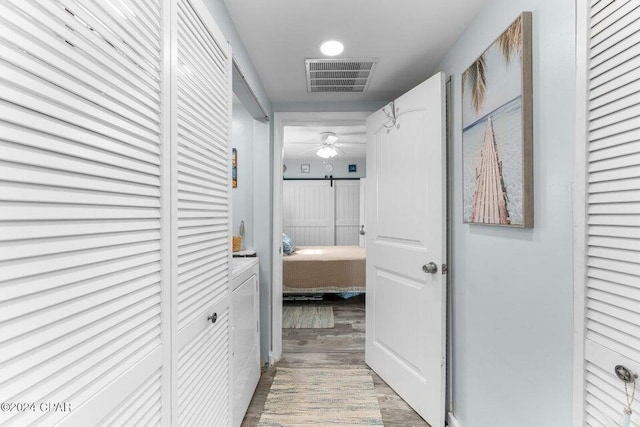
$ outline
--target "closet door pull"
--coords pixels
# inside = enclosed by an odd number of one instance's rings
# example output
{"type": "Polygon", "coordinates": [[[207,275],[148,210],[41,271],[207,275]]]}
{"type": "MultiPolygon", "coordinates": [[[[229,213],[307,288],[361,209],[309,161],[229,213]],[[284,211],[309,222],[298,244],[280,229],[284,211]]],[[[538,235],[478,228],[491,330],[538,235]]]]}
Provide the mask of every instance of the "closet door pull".
{"type": "Polygon", "coordinates": [[[217,320],[217,313],[214,312],[211,316],[208,316],[207,320],[209,321],[213,324],[215,324],[217,320]]]}

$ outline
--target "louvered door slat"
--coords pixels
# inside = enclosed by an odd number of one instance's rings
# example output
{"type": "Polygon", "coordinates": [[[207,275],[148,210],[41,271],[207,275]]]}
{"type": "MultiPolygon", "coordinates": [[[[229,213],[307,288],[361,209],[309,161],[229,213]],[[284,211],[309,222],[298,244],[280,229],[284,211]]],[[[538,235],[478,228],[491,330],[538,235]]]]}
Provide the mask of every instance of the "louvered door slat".
{"type": "Polygon", "coordinates": [[[640,29],[639,23],[637,21],[640,11],[636,9],[632,12],[624,16],[620,21],[618,26],[602,32],[592,38],[592,45],[591,54],[596,55],[618,43],[627,39],[631,35],[640,29]]]}
{"type": "MultiPolygon", "coordinates": [[[[212,61],[216,63],[217,67],[217,72],[211,69],[211,76],[220,81],[222,86],[225,87],[225,80],[224,76],[227,72],[226,67],[227,58],[223,51],[220,47],[219,43],[212,39],[211,34],[207,28],[203,25],[202,16],[196,16],[189,7],[186,2],[178,2],[178,28],[186,29],[185,33],[193,42],[194,51],[198,53],[204,59],[203,64],[212,61]]],[[[179,43],[185,39],[179,37],[179,43]]]]}
{"type": "Polygon", "coordinates": [[[121,33],[128,34],[127,44],[115,37],[110,39],[110,43],[118,49],[126,53],[128,57],[134,58],[138,61],[144,61],[145,69],[155,76],[159,75],[160,51],[157,39],[150,38],[144,30],[149,25],[153,27],[153,33],[159,33],[160,18],[153,14],[154,10],[146,7],[135,7],[139,2],[133,3],[126,1],[120,2],[126,7],[116,10],[124,14],[124,19],[115,20],[107,14],[103,13],[99,2],[91,1],[95,4],[90,14],[83,6],[83,2],[79,0],[74,0],[76,7],[67,7],[67,12],[76,16],[84,22],[91,31],[98,31],[105,34],[121,33]],[[104,24],[110,22],[110,26],[104,24]]]}
{"type": "Polygon", "coordinates": [[[83,9],[79,8],[72,12],[60,4],[53,3],[52,7],[33,6],[25,2],[21,6],[21,10],[32,18],[46,24],[51,28],[60,24],[54,21],[58,20],[73,32],[72,38],[68,40],[74,45],[78,43],[86,45],[88,51],[99,52],[108,56],[120,67],[128,73],[132,73],[151,87],[159,90],[158,84],[159,78],[158,57],[154,58],[149,57],[147,50],[134,51],[125,43],[115,36],[107,42],[109,34],[102,31],[96,20],[88,13],[83,13],[83,9]],[[136,63],[144,60],[144,70],[136,63]],[[118,50],[121,55],[112,55],[118,50]]]}
{"type": "Polygon", "coordinates": [[[205,74],[199,75],[192,72],[202,60],[193,51],[193,47],[188,39],[179,44],[183,53],[180,59],[178,71],[183,81],[191,85],[206,88],[207,92],[202,92],[202,98],[201,102],[207,102],[211,103],[210,107],[214,110],[219,111],[223,111],[219,105],[218,105],[224,98],[224,86],[220,84],[220,81],[213,77],[205,74]]]}
{"type": "MultiPolygon", "coordinates": [[[[587,117],[588,136],[587,181],[587,284],[585,296],[585,385],[584,420],[588,426],[606,426],[612,420],[620,420],[625,403],[624,384],[614,375],[613,368],[618,363],[640,372],[640,140],[637,135],[640,128],[640,3],[627,0],[616,1],[602,0],[591,3],[587,63],[588,76],[587,117]]],[[[635,427],[640,426],[640,419],[636,414],[630,424],[635,427]]],[[[635,414],[640,413],[640,406],[637,400],[634,405],[635,414]]]]}
{"type": "Polygon", "coordinates": [[[159,106],[142,94],[128,82],[120,81],[110,73],[94,73],[95,64],[89,62],[74,50],[64,50],[69,46],[62,40],[51,38],[45,33],[38,34],[41,38],[35,38],[33,33],[1,17],[0,21],[7,36],[15,47],[28,49],[30,53],[49,66],[80,78],[87,84],[94,84],[113,96],[121,99],[128,98],[134,101],[138,108],[156,115],[159,113],[159,106]]]}
{"type": "Polygon", "coordinates": [[[133,116],[135,120],[143,125],[148,129],[158,131],[157,124],[153,120],[153,114],[146,111],[140,112],[123,102],[123,97],[118,97],[117,93],[104,94],[93,91],[84,84],[78,83],[77,79],[72,78],[68,75],[60,72],[55,68],[50,65],[31,57],[26,57],[16,51],[17,47],[3,44],[3,48],[0,52],[1,58],[20,69],[20,71],[27,70],[32,74],[42,77],[46,76],[49,81],[58,86],[68,90],[95,104],[98,104],[125,117],[129,117],[133,116]]]}
{"type": "MultiPolygon", "coordinates": [[[[160,44],[157,36],[161,20],[157,14],[158,6],[148,7],[142,7],[136,10],[133,6],[137,3],[125,2],[112,0],[103,2],[98,0],[73,0],[67,7],[71,13],[78,13],[84,21],[86,15],[82,12],[86,3],[90,9],[89,16],[94,15],[97,19],[96,28],[104,28],[107,32],[126,35],[127,44],[135,51],[147,51],[149,55],[154,56],[154,62],[160,59],[160,44]]],[[[91,22],[88,17],[86,22],[91,22]]]]}
{"type": "MultiPolygon", "coordinates": [[[[183,23],[179,20],[178,27],[178,45],[182,52],[182,54],[179,62],[190,66],[183,70],[187,76],[193,76],[194,81],[199,81],[205,83],[208,88],[208,96],[216,99],[221,102],[224,98],[225,85],[223,80],[215,72],[218,68],[215,64],[215,60],[199,51],[200,44],[197,39],[183,23]],[[207,73],[199,74],[190,72],[194,69],[203,65],[212,66],[215,68],[208,68],[207,73]]],[[[219,105],[213,109],[220,109],[219,105]]]]}
{"type": "Polygon", "coordinates": [[[165,235],[163,212],[168,209],[162,164],[164,153],[168,153],[162,133],[161,117],[163,96],[160,4],[154,2],[47,0],[33,2],[13,1],[0,2],[0,158],[0,367],[0,402],[69,402],[73,412],[0,412],[0,421],[20,425],[66,422],[78,425],[133,425],[138,422],[159,423],[166,411],[161,404],[169,390],[162,390],[167,369],[162,367],[163,337],[169,312],[163,312],[163,287],[168,286],[163,258],[165,235]],[[124,20],[115,4],[122,6],[131,4],[135,14],[124,20]]]}
{"type": "Polygon", "coordinates": [[[176,287],[174,305],[178,347],[175,368],[177,372],[177,388],[174,403],[176,425],[193,426],[207,425],[224,426],[229,424],[230,409],[229,382],[229,261],[230,257],[229,212],[229,173],[230,81],[231,61],[230,48],[199,0],[177,0],[177,22],[175,28],[177,51],[177,72],[175,76],[174,134],[176,139],[173,152],[174,170],[173,204],[175,224],[173,254],[176,266],[174,271],[176,287]],[[214,324],[208,318],[214,313],[217,317],[214,324]]]}
{"type": "Polygon", "coordinates": [[[589,154],[589,161],[593,162],[605,159],[609,159],[630,154],[640,153],[640,142],[632,142],[621,146],[615,146],[611,147],[603,148],[594,152],[589,154]]]}
{"type": "MultiPolygon", "coordinates": [[[[133,91],[139,93],[153,103],[159,103],[158,87],[153,84],[151,78],[144,75],[144,73],[136,72],[133,67],[126,67],[112,56],[96,48],[88,42],[76,36],[72,30],[64,26],[63,22],[56,22],[48,18],[47,14],[41,13],[42,25],[37,25],[27,18],[28,14],[17,8],[29,2],[14,2],[13,7],[0,5],[0,11],[6,19],[33,36],[35,36],[58,49],[62,50],[65,45],[74,50],[65,52],[66,55],[81,63],[87,61],[92,62],[96,65],[104,64],[104,71],[115,82],[129,86],[133,91]]],[[[45,3],[50,6],[51,1],[45,3]]],[[[50,8],[57,7],[51,4],[50,8]]]]}
{"type": "MultiPolygon", "coordinates": [[[[4,124],[6,132],[2,137],[8,141],[20,143],[23,147],[38,148],[44,149],[54,153],[66,155],[89,161],[93,168],[102,168],[105,164],[117,166],[125,173],[136,171],[153,175],[157,175],[158,155],[135,145],[131,145],[92,133],[86,130],[77,128],[67,123],[60,122],[50,117],[39,115],[31,111],[23,110],[18,117],[15,108],[0,100],[0,114],[12,122],[4,124]]],[[[25,163],[25,158],[17,158],[17,162],[25,163]]],[[[7,148],[2,146],[4,160],[7,148]]],[[[35,155],[29,155],[29,160],[39,152],[34,150],[35,155]]],[[[59,163],[59,159],[55,162],[50,162],[53,166],[59,163]]]]}
{"type": "MultiPolygon", "coordinates": [[[[43,135],[41,148],[33,148],[28,145],[35,145],[39,135],[25,131],[17,131],[14,134],[12,126],[7,126],[7,133],[2,137],[15,138],[13,143],[9,143],[0,141],[0,151],[2,155],[2,161],[36,167],[44,173],[52,170],[73,172],[83,176],[111,178],[111,182],[116,181],[124,181],[140,185],[145,184],[157,189],[159,184],[158,165],[146,164],[139,158],[131,159],[125,159],[95,150],[86,150],[86,159],[77,157],[75,152],[77,147],[72,144],[65,144],[59,139],[48,138],[43,135]],[[91,155],[99,155],[101,161],[89,160],[91,155]],[[47,143],[53,145],[52,150],[45,149],[47,143]],[[108,163],[112,158],[117,159],[114,163],[108,163]],[[111,167],[115,163],[118,169],[111,167]]],[[[85,154],[81,147],[78,154],[85,154]]],[[[66,185],[74,185],[72,181],[66,185]]]]}
{"type": "MultiPolygon", "coordinates": [[[[157,370],[145,383],[140,386],[129,395],[126,400],[131,401],[141,401],[146,403],[141,405],[141,409],[145,408],[147,403],[159,405],[158,395],[161,387],[161,372],[157,370]]],[[[109,414],[97,425],[101,427],[112,427],[127,425],[150,425],[139,423],[139,415],[148,412],[140,410],[132,410],[132,408],[117,408],[109,414]]],[[[156,409],[155,414],[160,412],[156,409]]]]}
{"type": "Polygon", "coordinates": [[[599,11],[599,13],[592,16],[591,24],[592,36],[593,36],[617,23],[619,20],[632,10],[639,6],[632,0],[617,0],[609,4],[603,9],[599,11]]]}

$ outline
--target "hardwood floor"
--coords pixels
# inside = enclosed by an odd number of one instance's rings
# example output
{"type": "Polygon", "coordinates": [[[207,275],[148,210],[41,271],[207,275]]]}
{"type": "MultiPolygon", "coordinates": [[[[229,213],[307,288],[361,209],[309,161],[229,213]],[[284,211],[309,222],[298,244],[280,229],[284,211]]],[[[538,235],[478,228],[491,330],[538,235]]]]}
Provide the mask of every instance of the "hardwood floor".
{"type": "MultiPolygon", "coordinates": [[[[367,368],[364,359],[365,333],[365,318],[364,295],[345,300],[328,294],[323,301],[285,302],[285,304],[313,304],[334,306],[335,327],[331,329],[283,329],[283,358],[276,366],[263,373],[242,425],[244,427],[257,426],[277,367],[305,367],[303,368],[346,366],[367,368]]],[[[401,427],[429,425],[419,417],[375,372],[371,371],[383,421],[386,426],[401,427]]]]}

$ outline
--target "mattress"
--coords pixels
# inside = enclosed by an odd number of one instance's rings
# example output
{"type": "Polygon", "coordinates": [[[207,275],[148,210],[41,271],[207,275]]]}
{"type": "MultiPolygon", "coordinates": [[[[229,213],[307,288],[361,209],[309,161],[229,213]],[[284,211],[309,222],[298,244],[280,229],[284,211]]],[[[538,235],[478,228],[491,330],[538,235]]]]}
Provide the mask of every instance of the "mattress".
{"type": "Polygon", "coordinates": [[[293,254],[283,257],[283,278],[284,292],[296,293],[307,292],[345,292],[350,291],[365,292],[365,249],[357,246],[300,246],[293,254]]]}

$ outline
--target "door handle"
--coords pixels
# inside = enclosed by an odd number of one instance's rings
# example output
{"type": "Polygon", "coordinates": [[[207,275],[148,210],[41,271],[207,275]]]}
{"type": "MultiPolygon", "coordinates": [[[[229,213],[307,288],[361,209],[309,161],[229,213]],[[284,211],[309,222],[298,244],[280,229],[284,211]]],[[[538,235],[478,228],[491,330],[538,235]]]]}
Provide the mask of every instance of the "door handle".
{"type": "Polygon", "coordinates": [[[207,320],[214,324],[216,323],[217,319],[217,313],[214,312],[212,315],[207,317],[207,320]]]}
{"type": "Polygon", "coordinates": [[[365,227],[366,226],[362,225],[360,227],[359,233],[360,235],[364,235],[366,234],[364,229],[365,227]]]}
{"type": "Polygon", "coordinates": [[[429,263],[422,266],[422,268],[423,272],[433,274],[437,273],[438,269],[437,264],[433,262],[429,262],[429,263]]]}

